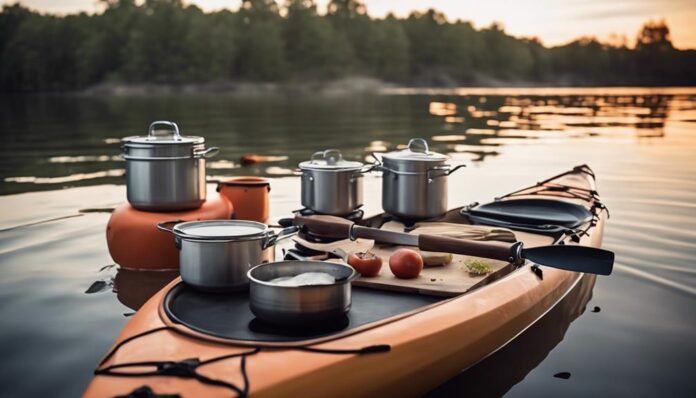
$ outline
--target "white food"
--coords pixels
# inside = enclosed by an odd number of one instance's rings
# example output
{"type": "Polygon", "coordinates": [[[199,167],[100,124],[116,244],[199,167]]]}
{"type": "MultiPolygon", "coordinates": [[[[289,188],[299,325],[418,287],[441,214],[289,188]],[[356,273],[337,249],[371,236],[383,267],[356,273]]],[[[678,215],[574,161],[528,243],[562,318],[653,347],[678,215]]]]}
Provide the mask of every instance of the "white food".
{"type": "Polygon", "coordinates": [[[331,285],[335,283],[335,278],[330,274],[323,272],[305,272],[292,277],[288,276],[280,277],[271,280],[268,282],[281,286],[300,286],[323,285],[331,285]]]}

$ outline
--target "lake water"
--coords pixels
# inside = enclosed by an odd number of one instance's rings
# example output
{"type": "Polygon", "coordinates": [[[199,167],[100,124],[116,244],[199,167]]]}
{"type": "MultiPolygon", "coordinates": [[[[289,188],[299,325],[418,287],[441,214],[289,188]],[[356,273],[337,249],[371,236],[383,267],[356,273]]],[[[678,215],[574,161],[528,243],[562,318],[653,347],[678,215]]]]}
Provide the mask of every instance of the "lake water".
{"type": "MultiPolygon", "coordinates": [[[[319,97],[289,95],[245,97],[219,95],[105,98],[72,96],[0,97],[0,180],[0,390],[3,396],[78,396],[91,378],[93,369],[135,309],[174,274],[141,275],[114,267],[105,247],[104,228],[110,214],[101,212],[78,213],[81,208],[111,208],[124,200],[123,163],[118,157],[120,136],[144,134],[152,119],[177,120],[184,134],[202,135],[222,152],[208,166],[211,180],[232,175],[264,175],[273,176],[272,214],[279,217],[299,207],[299,181],[292,174],[296,165],[321,148],[340,148],[348,159],[365,159],[370,152],[392,150],[412,137],[428,138],[433,150],[450,154],[455,162],[469,165],[451,176],[449,206],[480,202],[587,162],[597,174],[599,190],[612,215],[605,228],[604,246],[618,254],[613,276],[586,279],[562,304],[511,344],[472,369],[440,386],[429,395],[436,397],[468,394],[524,396],[693,396],[696,391],[693,360],[696,356],[696,158],[696,89],[396,89],[379,95],[319,97]],[[280,156],[276,162],[241,167],[239,158],[247,153],[280,156]],[[553,376],[564,371],[571,376],[566,379],[553,376]]],[[[366,208],[378,211],[380,202],[379,179],[367,178],[366,208]]]]}

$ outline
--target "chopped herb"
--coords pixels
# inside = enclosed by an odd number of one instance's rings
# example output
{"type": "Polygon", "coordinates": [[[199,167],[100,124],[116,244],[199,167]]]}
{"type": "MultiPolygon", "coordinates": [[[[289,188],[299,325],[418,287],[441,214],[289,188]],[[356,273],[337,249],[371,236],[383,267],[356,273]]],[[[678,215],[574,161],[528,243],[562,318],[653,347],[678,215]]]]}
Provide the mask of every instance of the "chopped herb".
{"type": "Polygon", "coordinates": [[[470,259],[465,264],[467,269],[470,274],[475,275],[483,275],[487,274],[491,271],[490,266],[486,261],[475,259],[470,259]]]}

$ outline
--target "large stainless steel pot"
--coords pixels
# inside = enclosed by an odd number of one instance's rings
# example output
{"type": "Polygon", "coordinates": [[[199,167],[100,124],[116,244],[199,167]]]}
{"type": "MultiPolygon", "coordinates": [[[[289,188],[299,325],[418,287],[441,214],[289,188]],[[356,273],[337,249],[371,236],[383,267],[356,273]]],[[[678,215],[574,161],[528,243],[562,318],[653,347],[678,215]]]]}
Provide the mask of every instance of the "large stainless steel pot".
{"type": "Polygon", "coordinates": [[[447,210],[448,175],[465,165],[452,166],[447,163],[448,157],[442,154],[429,151],[427,141],[421,138],[414,138],[409,141],[408,148],[404,150],[387,153],[382,156],[382,164],[376,168],[383,172],[382,195],[382,206],[384,211],[402,219],[423,219],[436,217],[444,215],[447,210]]]}
{"type": "Polygon", "coordinates": [[[361,162],[344,160],[340,151],[334,149],[313,153],[311,160],[300,163],[299,167],[302,173],[301,184],[301,202],[303,206],[318,213],[330,215],[343,216],[351,213],[363,205],[363,173],[371,170],[372,166],[365,167],[361,162]]]}
{"type": "Polygon", "coordinates": [[[247,287],[249,282],[247,275],[249,269],[264,262],[273,261],[273,247],[277,241],[292,236],[296,231],[295,227],[286,228],[277,234],[273,232],[264,224],[252,221],[234,220],[210,220],[208,221],[192,221],[188,222],[168,221],[158,224],[158,228],[174,234],[176,246],[180,251],[180,274],[184,282],[201,290],[213,291],[239,290],[247,287]],[[168,227],[173,224],[173,228],[168,227]]]}
{"type": "Polygon", "coordinates": [[[219,152],[217,147],[204,148],[204,138],[192,136],[181,136],[177,124],[167,121],[157,121],[150,124],[148,136],[134,136],[123,138],[122,142],[123,156],[126,161],[126,174],[127,198],[131,205],[137,209],[148,211],[171,211],[193,209],[200,207],[206,199],[206,184],[205,161],[219,152]],[[164,130],[157,129],[164,126],[168,128],[164,130]]]}
{"type": "Polygon", "coordinates": [[[360,275],[348,265],[338,263],[318,261],[283,261],[260,265],[251,269],[247,274],[250,281],[250,309],[259,318],[267,322],[286,325],[315,323],[342,317],[351,309],[351,281],[360,275]],[[269,282],[277,277],[292,276],[307,272],[322,272],[330,274],[337,280],[332,285],[284,286],[269,282]]]}

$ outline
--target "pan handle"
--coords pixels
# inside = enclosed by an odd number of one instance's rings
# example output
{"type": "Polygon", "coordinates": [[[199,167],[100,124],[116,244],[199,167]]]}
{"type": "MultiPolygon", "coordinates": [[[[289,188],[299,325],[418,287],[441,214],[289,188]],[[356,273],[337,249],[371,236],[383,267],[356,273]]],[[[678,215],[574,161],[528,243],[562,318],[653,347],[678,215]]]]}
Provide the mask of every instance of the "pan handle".
{"type": "Polygon", "coordinates": [[[174,234],[173,227],[175,225],[180,223],[185,222],[185,220],[179,219],[175,220],[164,221],[157,224],[157,229],[162,230],[160,231],[168,232],[174,234]],[[168,227],[169,224],[172,224],[172,227],[168,227]]]}
{"type": "Polygon", "coordinates": [[[431,168],[427,170],[427,176],[429,182],[437,178],[448,176],[457,170],[467,166],[464,164],[460,164],[452,168],[448,165],[442,166],[438,166],[431,168]],[[435,175],[431,175],[432,172],[442,172],[435,175]]]}
{"type": "Polygon", "coordinates": [[[463,168],[467,166],[464,164],[459,164],[447,171],[446,175],[450,175],[451,174],[457,170],[461,168],[463,168]]]}
{"type": "Polygon", "coordinates": [[[296,226],[292,226],[283,229],[278,233],[271,232],[267,234],[262,243],[262,247],[264,250],[274,245],[278,242],[282,240],[286,239],[296,234],[300,229],[296,226]]]}
{"type": "Polygon", "coordinates": [[[217,155],[220,151],[218,147],[210,147],[206,149],[206,150],[198,152],[194,152],[194,157],[197,158],[204,158],[208,159],[213,157],[217,155]]]}
{"type": "Polygon", "coordinates": [[[177,249],[181,251],[181,244],[182,246],[181,238],[178,234],[173,231],[173,226],[180,223],[185,222],[185,220],[177,219],[179,220],[174,220],[164,221],[157,224],[157,229],[166,232],[170,233],[174,235],[174,244],[177,249]],[[168,227],[169,224],[172,224],[172,227],[168,227]]]}

